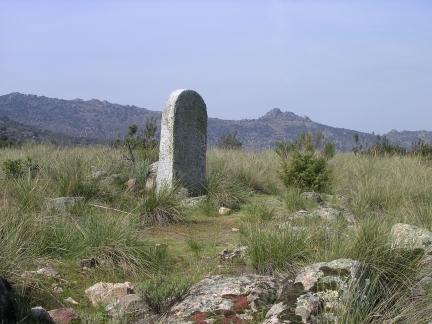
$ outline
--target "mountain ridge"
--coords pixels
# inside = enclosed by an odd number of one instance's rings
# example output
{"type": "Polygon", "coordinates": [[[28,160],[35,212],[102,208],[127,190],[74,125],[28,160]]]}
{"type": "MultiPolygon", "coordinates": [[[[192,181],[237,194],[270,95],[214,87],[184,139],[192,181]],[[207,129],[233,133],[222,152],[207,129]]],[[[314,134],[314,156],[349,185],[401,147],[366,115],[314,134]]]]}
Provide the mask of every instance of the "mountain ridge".
{"type": "MultiPolygon", "coordinates": [[[[162,113],[133,105],[123,105],[97,99],[84,100],[79,98],[70,100],[14,92],[0,96],[0,116],[24,125],[45,131],[62,134],[70,138],[85,138],[97,141],[110,141],[124,136],[129,125],[135,124],[142,128],[148,119],[153,118],[159,123],[162,113]]],[[[214,146],[223,134],[236,132],[245,149],[267,149],[272,147],[275,142],[284,140],[293,141],[301,134],[307,132],[322,133],[324,141],[333,142],[339,151],[350,151],[356,144],[353,136],[357,134],[362,145],[372,145],[378,140],[376,135],[348,129],[329,126],[312,121],[309,117],[302,117],[292,112],[283,111],[279,108],[273,108],[261,117],[254,119],[228,120],[217,118],[209,118],[208,125],[208,141],[210,146],[214,146]]],[[[424,131],[392,131],[385,135],[393,143],[407,147],[420,138],[428,142],[432,142],[432,132],[424,131]]]]}

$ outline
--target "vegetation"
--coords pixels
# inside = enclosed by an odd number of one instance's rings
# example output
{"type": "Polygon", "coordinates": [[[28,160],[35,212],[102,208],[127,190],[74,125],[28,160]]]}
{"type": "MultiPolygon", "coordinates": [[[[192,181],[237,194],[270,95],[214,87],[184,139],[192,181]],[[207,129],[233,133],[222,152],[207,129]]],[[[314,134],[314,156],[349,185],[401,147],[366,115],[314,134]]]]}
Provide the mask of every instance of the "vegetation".
{"type": "Polygon", "coordinates": [[[27,318],[30,306],[42,305],[47,308],[62,307],[64,298],[71,296],[79,302],[78,312],[89,321],[108,322],[104,310],[91,308],[86,301],[82,291],[97,282],[118,282],[131,281],[139,287],[138,292],[156,314],[164,313],[187,293],[191,284],[210,274],[236,274],[240,272],[293,276],[299,268],[314,262],[328,261],[340,258],[351,258],[365,263],[363,276],[369,279],[369,285],[356,287],[363,294],[352,294],[344,302],[347,307],[338,315],[342,323],[369,323],[396,322],[402,315],[418,323],[432,321],[431,290],[421,299],[412,299],[409,294],[419,275],[419,255],[392,248],[388,238],[392,225],[402,222],[432,230],[432,170],[427,147],[419,144],[417,154],[337,154],[332,158],[320,154],[326,148],[312,150],[285,143],[279,145],[277,151],[255,152],[216,149],[208,152],[208,199],[194,208],[183,205],[174,190],[150,191],[144,189],[153,157],[133,149],[135,162],[125,158],[125,148],[101,146],[60,148],[44,145],[1,148],[0,227],[0,276],[8,278],[13,283],[20,306],[20,318],[27,318]],[[354,229],[343,219],[330,224],[322,219],[296,219],[290,217],[300,210],[313,210],[319,206],[302,195],[305,190],[326,191],[322,196],[326,204],[353,212],[357,221],[354,229]],[[244,264],[219,265],[217,254],[226,247],[241,244],[248,246],[248,257],[244,264]],[[53,279],[40,277],[22,277],[23,272],[35,270],[42,265],[51,265],[60,271],[64,293],[52,293],[53,279]],[[63,208],[53,205],[52,197],[75,196],[85,197],[79,203],[63,208]],[[85,272],[80,271],[79,260],[96,257],[99,265],[85,272]],[[215,217],[220,206],[234,208],[234,214],[215,217]],[[125,183],[136,178],[136,185],[130,189],[125,183]]]}
{"type": "Polygon", "coordinates": [[[220,149],[236,150],[240,150],[242,148],[242,144],[238,138],[237,137],[237,132],[233,132],[235,133],[227,133],[223,135],[218,139],[217,146],[220,149]]]}

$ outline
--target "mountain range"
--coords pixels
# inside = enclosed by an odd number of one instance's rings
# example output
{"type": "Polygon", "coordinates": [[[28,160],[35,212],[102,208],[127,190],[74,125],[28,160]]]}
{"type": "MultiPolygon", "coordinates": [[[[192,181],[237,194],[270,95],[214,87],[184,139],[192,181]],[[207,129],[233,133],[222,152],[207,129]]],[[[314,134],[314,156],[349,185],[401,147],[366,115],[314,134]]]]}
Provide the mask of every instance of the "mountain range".
{"type": "MultiPolygon", "coordinates": [[[[32,95],[28,95],[15,92],[0,97],[0,137],[5,136],[17,142],[29,139],[40,141],[53,141],[59,143],[78,143],[82,144],[108,142],[122,137],[126,134],[128,127],[133,124],[143,127],[148,119],[153,118],[160,124],[161,112],[151,110],[134,106],[116,104],[95,99],[89,100],[76,99],[68,100],[32,95]]],[[[356,144],[354,138],[357,134],[360,144],[371,145],[377,142],[377,135],[324,125],[313,121],[307,117],[302,117],[291,112],[284,112],[275,107],[259,119],[226,120],[214,118],[209,118],[208,125],[208,141],[210,146],[214,146],[220,137],[228,133],[236,132],[238,138],[246,149],[265,149],[270,148],[278,141],[293,141],[301,134],[306,132],[322,134],[324,141],[333,142],[339,151],[350,151],[356,144]]],[[[392,131],[384,135],[392,143],[407,147],[419,139],[432,144],[432,132],[426,131],[392,131]]]]}

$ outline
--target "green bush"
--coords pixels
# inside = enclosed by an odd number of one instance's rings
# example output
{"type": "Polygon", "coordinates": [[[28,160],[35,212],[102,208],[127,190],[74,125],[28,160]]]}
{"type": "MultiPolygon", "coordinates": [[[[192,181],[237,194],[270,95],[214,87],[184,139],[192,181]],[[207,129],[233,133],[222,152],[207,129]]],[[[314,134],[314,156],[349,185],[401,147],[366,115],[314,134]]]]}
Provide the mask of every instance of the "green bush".
{"type": "Polygon", "coordinates": [[[332,143],[326,143],[323,148],[322,153],[323,157],[328,160],[334,157],[336,152],[336,149],[334,144],[332,143]]]}
{"type": "Polygon", "coordinates": [[[282,169],[280,174],[284,184],[288,187],[293,187],[301,189],[303,191],[314,191],[321,192],[329,188],[330,180],[330,172],[326,161],[323,157],[317,156],[314,152],[306,151],[303,152],[295,151],[292,158],[287,160],[285,158],[282,162],[282,169]]]}
{"type": "Polygon", "coordinates": [[[26,175],[30,178],[34,178],[39,170],[39,166],[36,162],[29,158],[25,159],[8,159],[2,162],[1,167],[7,179],[17,179],[22,177],[26,175]]]}
{"type": "Polygon", "coordinates": [[[138,288],[140,295],[154,313],[158,314],[162,314],[169,310],[171,306],[182,299],[187,293],[192,283],[186,278],[180,275],[176,276],[159,276],[151,279],[141,284],[138,288]]]}

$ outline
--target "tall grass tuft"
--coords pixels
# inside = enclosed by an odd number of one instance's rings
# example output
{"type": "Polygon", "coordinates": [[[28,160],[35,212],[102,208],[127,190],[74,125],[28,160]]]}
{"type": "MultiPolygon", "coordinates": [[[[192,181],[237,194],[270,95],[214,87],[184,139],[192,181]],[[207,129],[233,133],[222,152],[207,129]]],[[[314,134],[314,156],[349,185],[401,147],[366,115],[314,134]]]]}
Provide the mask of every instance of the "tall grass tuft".
{"type": "Polygon", "coordinates": [[[167,187],[163,187],[157,192],[153,191],[144,196],[143,201],[139,204],[138,209],[141,213],[140,217],[143,224],[150,225],[164,225],[181,222],[183,219],[181,204],[176,196],[175,191],[167,187]]]}

